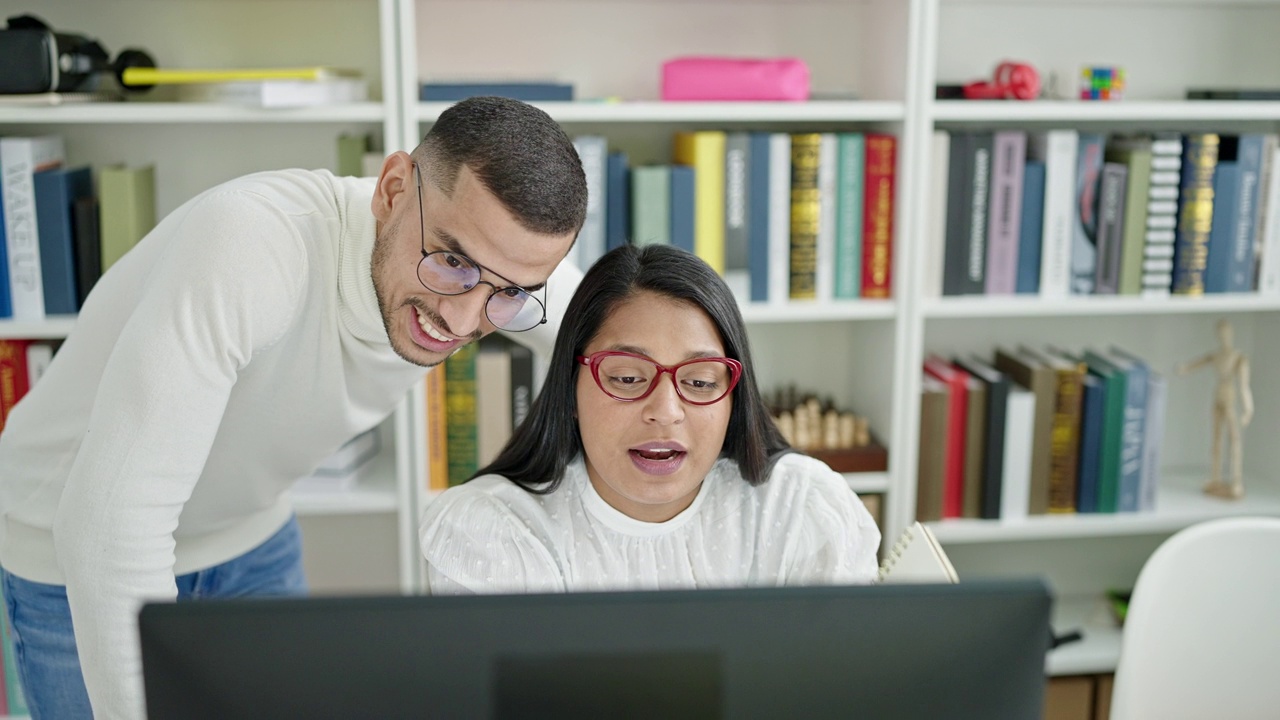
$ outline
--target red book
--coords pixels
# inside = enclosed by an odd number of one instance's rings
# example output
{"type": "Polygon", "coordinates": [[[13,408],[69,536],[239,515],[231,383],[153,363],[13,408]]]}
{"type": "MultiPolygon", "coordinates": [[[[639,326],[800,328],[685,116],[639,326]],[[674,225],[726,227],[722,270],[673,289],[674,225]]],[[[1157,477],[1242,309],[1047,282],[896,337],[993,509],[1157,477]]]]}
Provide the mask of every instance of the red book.
{"type": "Polygon", "coordinates": [[[891,294],[891,265],[893,241],[896,152],[896,137],[889,135],[868,133],[865,137],[865,152],[862,277],[861,292],[864,298],[889,298],[891,294]]]}
{"type": "Polygon", "coordinates": [[[16,404],[29,390],[29,376],[27,360],[27,350],[30,340],[0,339],[0,431],[2,431],[8,416],[16,404]]]}
{"type": "Polygon", "coordinates": [[[963,513],[964,481],[966,453],[968,398],[968,374],[937,356],[929,356],[924,363],[924,371],[947,386],[950,398],[947,421],[942,518],[960,518],[963,513]]]}

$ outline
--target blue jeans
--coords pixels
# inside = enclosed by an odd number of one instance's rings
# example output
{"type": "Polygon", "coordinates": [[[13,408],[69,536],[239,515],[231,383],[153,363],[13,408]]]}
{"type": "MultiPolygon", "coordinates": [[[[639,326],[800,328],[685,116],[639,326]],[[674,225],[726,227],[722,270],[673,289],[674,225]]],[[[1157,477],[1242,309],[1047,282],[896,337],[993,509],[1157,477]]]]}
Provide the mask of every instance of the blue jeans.
{"type": "MultiPolygon", "coordinates": [[[[92,720],[92,713],[78,658],[65,586],[32,582],[0,570],[19,677],[32,720],[92,720]]],[[[258,547],[223,564],[176,577],[179,601],[204,597],[231,597],[257,595],[304,595],[308,591],[302,564],[301,535],[296,518],[292,518],[278,532],[258,547]]]]}

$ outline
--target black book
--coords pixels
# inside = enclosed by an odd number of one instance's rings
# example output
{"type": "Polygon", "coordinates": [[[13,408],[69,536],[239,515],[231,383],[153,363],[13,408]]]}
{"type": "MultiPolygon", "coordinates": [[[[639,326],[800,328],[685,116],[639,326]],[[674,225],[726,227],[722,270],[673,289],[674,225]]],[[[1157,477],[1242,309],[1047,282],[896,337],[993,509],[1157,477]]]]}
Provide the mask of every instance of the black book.
{"type": "Polygon", "coordinates": [[[1005,435],[1008,397],[1010,380],[1007,375],[974,355],[967,358],[955,358],[954,363],[987,386],[986,436],[985,441],[980,508],[980,517],[986,519],[998,519],[1000,514],[1003,480],[1005,435]]]}

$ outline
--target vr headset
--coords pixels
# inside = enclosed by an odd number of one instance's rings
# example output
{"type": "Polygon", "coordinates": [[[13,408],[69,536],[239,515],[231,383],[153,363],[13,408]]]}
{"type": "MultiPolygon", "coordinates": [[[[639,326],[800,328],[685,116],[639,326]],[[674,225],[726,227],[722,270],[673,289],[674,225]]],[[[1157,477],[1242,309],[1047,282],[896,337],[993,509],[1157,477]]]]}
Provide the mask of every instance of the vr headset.
{"type": "MultiPolygon", "coordinates": [[[[107,53],[97,41],[78,34],[55,32],[43,21],[31,14],[7,18],[7,28],[0,30],[0,94],[24,94],[54,92],[81,92],[89,90],[106,73],[113,74],[119,86],[124,87],[119,78],[126,67],[155,67],[155,62],[145,51],[138,49],[125,49],[111,62],[107,53]]],[[[127,87],[126,90],[145,90],[147,87],[127,87]]]]}

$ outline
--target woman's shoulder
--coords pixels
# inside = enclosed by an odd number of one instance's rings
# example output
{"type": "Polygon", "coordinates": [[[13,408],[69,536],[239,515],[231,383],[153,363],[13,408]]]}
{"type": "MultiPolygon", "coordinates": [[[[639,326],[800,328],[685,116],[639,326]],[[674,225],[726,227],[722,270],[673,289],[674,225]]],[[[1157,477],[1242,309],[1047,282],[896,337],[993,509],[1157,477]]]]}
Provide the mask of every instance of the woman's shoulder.
{"type": "Polygon", "coordinates": [[[423,514],[422,523],[424,530],[432,526],[447,525],[490,528],[508,522],[526,525],[545,515],[544,501],[547,496],[533,494],[502,475],[484,475],[445,490],[429,502],[423,514]]]}

